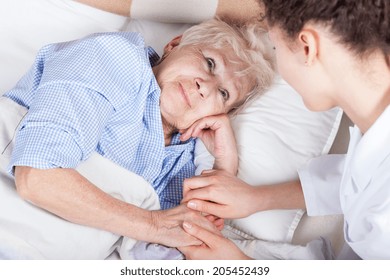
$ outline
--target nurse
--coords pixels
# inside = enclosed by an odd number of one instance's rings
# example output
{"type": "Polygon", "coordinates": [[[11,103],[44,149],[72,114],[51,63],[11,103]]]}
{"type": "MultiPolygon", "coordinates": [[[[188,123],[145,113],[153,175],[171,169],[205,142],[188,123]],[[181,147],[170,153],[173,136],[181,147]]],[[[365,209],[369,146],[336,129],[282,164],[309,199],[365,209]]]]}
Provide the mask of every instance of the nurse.
{"type": "MultiPolygon", "coordinates": [[[[321,111],[340,106],[356,126],[350,128],[350,142],[347,155],[328,155],[313,159],[299,171],[299,181],[270,186],[250,186],[237,178],[222,171],[208,171],[202,175],[185,181],[185,194],[184,201],[188,207],[224,218],[238,218],[247,216],[255,212],[274,209],[306,208],[309,215],[343,214],[345,219],[344,230],[345,240],[355,254],[364,259],[390,259],[390,74],[390,2],[386,0],[369,1],[365,0],[304,0],[300,1],[288,0],[264,0],[270,38],[274,43],[280,75],[300,93],[307,107],[314,111],[321,111]]],[[[233,243],[222,237],[211,233],[193,224],[185,222],[184,227],[187,232],[202,240],[204,245],[180,248],[188,259],[248,258],[233,243]]],[[[341,257],[353,258],[346,254],[341,257]]]]}

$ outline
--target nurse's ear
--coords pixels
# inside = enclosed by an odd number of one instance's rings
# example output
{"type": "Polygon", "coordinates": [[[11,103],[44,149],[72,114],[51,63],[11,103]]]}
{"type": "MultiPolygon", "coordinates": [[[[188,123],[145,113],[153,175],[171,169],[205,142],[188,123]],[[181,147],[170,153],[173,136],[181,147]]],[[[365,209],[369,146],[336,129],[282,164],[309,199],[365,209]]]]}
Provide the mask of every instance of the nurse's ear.
{"type": "Polygon", "coordinates": [[[163,55],[161,59],[161,61],[167,57],[171,51],[177,47],[180,43],[182,38],[182,35],[180,35],[174,38],[164,47],[164,51],[163,55]]]}
{"type": "Polygon", "coordinates": [[[307,66],[311,66],[317,60],[319,52],[319,40],[318,42],[319,37],[315,29],[314,28],[310,28],[310,26],[307,26],[303,29],[302,29],[298,36],[298,42],[303,52],[302,62],[307,66]]]}

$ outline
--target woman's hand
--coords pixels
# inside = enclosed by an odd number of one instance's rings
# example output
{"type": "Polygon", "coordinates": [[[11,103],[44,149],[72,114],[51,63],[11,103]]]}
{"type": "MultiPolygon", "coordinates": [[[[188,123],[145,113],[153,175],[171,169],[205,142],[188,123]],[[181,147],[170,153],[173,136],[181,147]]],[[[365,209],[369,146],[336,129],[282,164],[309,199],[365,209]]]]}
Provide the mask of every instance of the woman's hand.
{"type": "Polygon", "coordinates": [[[243,253],[234,243],[222,236],[209,231],[194,224],[187,222],[185,222],[183,226],[187,233],[192,235],[204,243],[198,246],[194,246],[182,247],[178,248],[186,257],[186,259],[224,259],[228,260],[241,259],[251,259],[243,253]]]}
{"type": "Polygon", "coordinates": [[[228,173],[228,172],[217,170],[210,170],[202,172],[202,175],[190,178],[184,181],[183,194],[183,198],[182,203],[186,203],[189,208],[223,218],[240,218],[245,217],[258,211],[261,200],[257,201],[256,193],[257,189],[247,184],[235,176],[228,173]]]}
{"type": "Polygon", "coordinates": [[[224,114],[220,114],[222,115],[210,116],[201,119],[197,121],[181,135],[181,140],[184,141],[192,137],[197,137],[202,140],[207,149],[215,158],[214,169],[223,170],[235,175],[237,174],[238,162],[238,155],[234,133],[228,115],[224,114]]]}
{"type": "Polygon", "coordinates": [[[218,235],[220,232],[214,224],[216,222],[218,226],[218,219],[211,219],[206,217],[199,212],[188,209],[184,204],[177,207],[165,210],[152,211],[152,230],[154,237],[151,242],[162,244],[171,247],[178,247],[182,246],[199,245],[203,242],[185,232],[183,228],[183,223],[187,221],[206,229],[218,235]]]}

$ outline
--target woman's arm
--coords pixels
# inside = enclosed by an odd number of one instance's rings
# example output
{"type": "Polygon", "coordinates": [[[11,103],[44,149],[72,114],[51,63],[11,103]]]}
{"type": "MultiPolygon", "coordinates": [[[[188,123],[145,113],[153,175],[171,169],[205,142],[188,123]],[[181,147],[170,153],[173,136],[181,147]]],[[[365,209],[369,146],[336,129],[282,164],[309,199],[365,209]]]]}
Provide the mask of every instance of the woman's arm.
{"type": "Polygon", "coordinates": [[[73,169],[60,168],[44,170],[21,166],[15,166],[15,179],[17,190],[21,197],[37,206],[61,217],[71,222],[101,229],[120,235],[127,236],[139,240],[163,244],[169,246],[178,246],[200,244],[198,240],[185,233],[182,227],[183,222],[189,220],[204,226],[210,230],[214,230],[214,226],[205,218],[197,212],[189,209],[183,205],[166,211],[148,211],[117,199],[102,191],[73,169]]]}
{"type": "Polygon", "coordinates": [[[132,1],[133,0],[113,0],[115,1],[109,0],[76,0],[76,1],[96,8],[109,12],[117,14],[124,16],[130,16],[130,12],[132,1]]]}
{"type": "MultiPolygon", "coordinates": [[[[198,17],[199,21],[204,20],[204,15],[212,15],[217,16],[224,20],[233,22],[242,23],[252,20],[257,20],[262,17],[263,9],[260,4],[259,0],[208,0],[211,4],[207,7],[210,7],[211,11],[205,11],[204,6],[200,9],[198,5],[198,0],[194,0],[192,1],[187,1],[188,5],[187,9],[193,14],[199,13],[198,17]],[[216,5],[213,1],[217,1],[216,5]]],[[[134,18],[137,19],[137,14],[132,11],[132,5],[149,5],[149,2],[155,2],[157,5],[150,5],[150,9],[153,9],[153,6],[158,7],[165,4],[166,0],[150,0],[146,2],[143,0],[116,0],[112,1],[106,0],[76,0],[79,2],[113,13],[134,18]]],[[[178,19],[183,19],[179,12],[176,18],[169,13],[163,11],[158,15],[159,19],[164,18],[164,13],[169,14],[170,21],[173,22],[178,19]]],[[[150,15],[143,15],[145,19],[153,20],[154,15],[157,11],[150,10],[150,15]]],[[[176,1],[178,4],[183,3],[183,0],[172,0],[168,2],[172,5],[167,7],[167,11],[172,8],[176,6],[171,4],[176,1]]]]}
{"type": "Polygon", "coordinates": [[[264,15],[264,7],[260,4],[261,0],[239,0],[241,1],[233,0],[219,0],[217,8],[216,15],[217,16],[226,21],[230,22],[243,23],[254,20],[259,21],[263,19],[264,15]]]}

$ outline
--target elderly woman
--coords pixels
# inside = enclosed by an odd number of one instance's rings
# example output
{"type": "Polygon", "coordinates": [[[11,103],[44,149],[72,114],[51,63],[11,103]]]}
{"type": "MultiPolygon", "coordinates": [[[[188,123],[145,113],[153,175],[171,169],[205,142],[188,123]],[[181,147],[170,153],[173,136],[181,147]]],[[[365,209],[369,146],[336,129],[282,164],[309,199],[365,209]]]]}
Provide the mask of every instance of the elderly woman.
{"type": "Polygon", "coordinates": [[[212,230],[214,226],[208,219],[183,205],[176,207],[181,200],[183,180],[194,175],[193,151],[194,139],[187,137],[180,140],[180,133],[191,127],[191,135],[201,137],[216,158],[215,167],[235,175],[237,168],[234,137],[226,114],[237,108],[253,95],[260,93],[271,84],[273,77],[273,54],[263,30],[257,26],[234,27],[217,20],[212,20],[191,28],[182,35],[173,39],[165,48],[163,56],[160,60],[152,49],[144,46],[141,35],[133,33],[111,33],[95,34],[76,41],[48,45],[41,49],[32,68],[5,97],[27,108],[28,112],[19,129],[8,172],[15,176],[17,190],[22,198],[45,210],[71,222],[108,231],[122,236],[174,247],[200,244],[199,240],[186,233],[182,227],[183,220],[190,220],[212,230]],[[117,199],[101,190],[74,169],[88,158],[94,151],[130,171],[138,174],[150,182],[159,195],[162,208],[169,210],[149,211],[117,199]]]}

